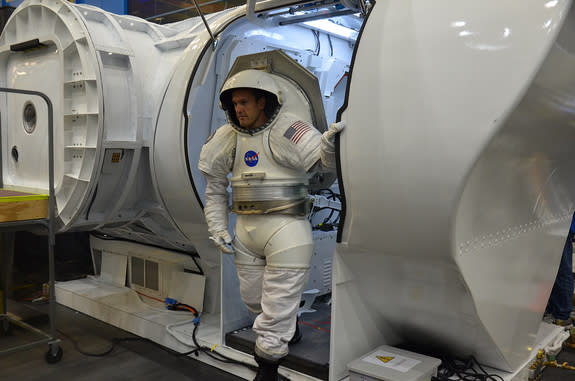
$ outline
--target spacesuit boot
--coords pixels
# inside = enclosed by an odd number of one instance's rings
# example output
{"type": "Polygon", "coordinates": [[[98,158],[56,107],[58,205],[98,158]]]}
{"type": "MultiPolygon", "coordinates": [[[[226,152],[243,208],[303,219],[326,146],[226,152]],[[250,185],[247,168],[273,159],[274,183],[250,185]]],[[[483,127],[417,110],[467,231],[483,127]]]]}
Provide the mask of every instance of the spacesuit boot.
{"type": "Polygon", "coordinates": [[[278,381],[279,379],[278,369],[279,365],[283,358],[274,361],[262,358],[257,355],[254,355],[255,360],[259,366],[257,374],[253,381],[278,381]]]}
{"type": "Polygon", "coordinates": [[[293,336],[289,342],[289,345],[293,345],[299,343],[301,340],[303,335],[299,327],[299,316],[296,321],[296,325],[295,332],[293,336]]]}

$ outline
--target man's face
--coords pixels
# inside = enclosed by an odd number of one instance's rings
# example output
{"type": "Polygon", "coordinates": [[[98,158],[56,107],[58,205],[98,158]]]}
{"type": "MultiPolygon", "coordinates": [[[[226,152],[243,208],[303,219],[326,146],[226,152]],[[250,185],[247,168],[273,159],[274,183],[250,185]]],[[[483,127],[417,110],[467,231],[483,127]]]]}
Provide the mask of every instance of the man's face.
{"type": "Polygon", "coordinates": [[[259,127],[265,123],[268,119],[264,112],[265,104],[265,98],[256,99],[254,92],[249,89],[237,89],[232,91],[232,101],[236,116],[239,122],[240,126],[246,129],[251,129],[259,127]]]}

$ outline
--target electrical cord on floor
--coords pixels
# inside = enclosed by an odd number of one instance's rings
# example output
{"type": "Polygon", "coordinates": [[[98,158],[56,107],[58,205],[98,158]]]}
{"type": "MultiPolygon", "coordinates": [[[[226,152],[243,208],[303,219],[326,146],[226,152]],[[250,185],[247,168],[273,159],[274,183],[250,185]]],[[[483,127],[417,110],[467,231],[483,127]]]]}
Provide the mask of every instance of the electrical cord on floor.
{"type": "Polygon", "coordinates": [[[109,341],[111,341],[110,347],[106,350],[102,352],[96,353],[92,352],[88,352],[80,348],[77,340],[70,335],[66,333],[59,329],[57,330],[60,334],[72,342],[76,351],[83,355],[93,357],[104,357],[112,353],[115,348],[117,343],[128,341],[149,341],[148,339],[140,337],[127,337],[113,338],[109,341]]]}
{"type": "MultiPolygon", "coordinates": [[[[186,304],[178,302],[174,299],[166,298],[165,300],[167,309],[173,311],[186,311],[191,312],[194,316],[193,322],[194,326],[192,337],[193,342],[196,347],[192,350],[187,352],[181,353],[170,350],[168,351],[175,353],[179,356],[187,356],[191,354],[198,356],[200,352],[205,354],[217,361],[225,363],[243,366],[257,373],[258,367],[229,357],[215,351],[215,346],[212,348],[200,345],[197,340],[196,335],[200,322],[199,314],[196,308],[186,304]]],[[[94,357],[103,357],[112,353],[118,343],[126,341],[147,341],[154,343],[148,339],[141,337],[112,338],[110,348],[102,352],[96,353],[84,351],[80,348],[77,340],[70,335],[58,329],[57,330],[60,334],[70,340],[73,344],[76,350],[83,355],[94,357]]],[[[286,376],[280,375],[281,381],[291,381],[286,376]]]]}
{"type": "MultiPolygon", "coordinates": [[[[200,322],[200,317],[197,309],[187,304],[181,303],[174,299],[170,298],[165,298],[166,309],[174,311],[186,311],[190,312],[194,315],[194,319],[191,322],[195,325],[192,334],[193,345],[196,347],[188,352],[181,353],[177,353],[181,356],[187,356],[191,354],[198,356],[200,352],[204,353],[216,361],[244,366],[252,370],[257,370],[257,367],[241,361],[233,359],[215,351],[215,346],[212,348],[201,346],[197,340],[196,335],[200,322]]],[[[192,343],[186,342],[177,337],[171,329],[172,326],[167,326],[167,331],[184,344],[190,346],[192,343]]]]}
{"type": "Polygon", "coordinates": [[[196,347],[196,348],[188,352],[180,353],[181,356],[187,356],[193,354],[199,356],[200,352],[204,353],[213,359],[221,362],[240,365],[257,372],[257,366],[234,359],[215,351],[215,347],[211,348],[204,346],[200,345],[197,340],[196,335],[200,322],[199,317],[194,320],[194,328],[192,334],[192,339],[196,347]]]}
{"type": "MultiPolygon", "coordinates": [[[[197,357],[200,352],[205,354],[217,361],[229,364],[233,364],[243,366],[257,373],[258,368],[257,366],[234,359],[215,351],[215,346],[212,348],[200,345],[197,340],[196,335],[200,322],[199,316],[194,319],[194,328],[192,334],[192,339],[196,347],[196,348],[188,352],[180,353],[181,356],[187,356],[193,354],[197,357]]],[[[282,381],[290,381],[290,379],[283,375],[279,375],[282,381]]]]}
{"type": "Polygon", "coordinates": [[[504,381],[501,376],[494,374],[489,374],[477,360],[472,356],[466,359],[443,358],[436,377],[432,377],[432,381],[504,381]]]}

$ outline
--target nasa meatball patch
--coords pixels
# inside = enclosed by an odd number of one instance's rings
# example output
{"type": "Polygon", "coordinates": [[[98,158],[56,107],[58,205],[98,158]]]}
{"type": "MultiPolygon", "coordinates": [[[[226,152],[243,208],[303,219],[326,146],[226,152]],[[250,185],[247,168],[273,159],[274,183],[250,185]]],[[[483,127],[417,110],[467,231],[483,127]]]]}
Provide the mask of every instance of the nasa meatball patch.
{"type": "Polygon", "coordinates": [[[254,167],[258,164],[259,158],[259,153],[253,152],[255,151],[250,150],[245,153],[244,157],[244,161],[246,165],[250,167],[254,167]]]}

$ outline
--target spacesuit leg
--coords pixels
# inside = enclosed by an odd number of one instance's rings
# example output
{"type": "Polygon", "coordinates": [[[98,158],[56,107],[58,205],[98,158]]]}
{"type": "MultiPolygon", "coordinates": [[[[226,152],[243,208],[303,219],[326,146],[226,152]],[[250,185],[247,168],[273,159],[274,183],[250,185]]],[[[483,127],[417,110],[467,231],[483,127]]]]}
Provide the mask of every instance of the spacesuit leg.
{"type": "Polygon", "coordinates": [[[232,243],[235,253],[235,262],[239,281],[241,298],[246,305],[249,311],[255,313],[262,313],[261,303],[262,289],[265,261],[264,258],[250,251],[240,240],[237,235],[232,243]]]}
{"type": "Polygon", "coordinates": [[[269,240],[265,248],[266,262],[263,279],[263,290],[261,302],[263,312],[256,319],[253,326],[254,331],[258,334],[255,351],[257,356],[270,360],[277,360],[287,355],[288,351],[288,343],[292,338],[295,332],[295,325],[303,289],[309,277],[309,268],[314,246],[309,222],[305,218],[291,217],[285,217],[292,219],[289,223],[282,226],[269,240]]]}

